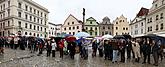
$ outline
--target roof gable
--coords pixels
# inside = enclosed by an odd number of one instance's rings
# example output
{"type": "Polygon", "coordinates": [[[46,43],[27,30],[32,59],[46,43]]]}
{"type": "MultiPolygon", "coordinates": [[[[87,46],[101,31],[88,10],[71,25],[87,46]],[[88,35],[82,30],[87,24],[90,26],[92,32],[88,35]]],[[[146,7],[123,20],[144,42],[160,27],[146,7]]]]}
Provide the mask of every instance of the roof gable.
{"type": "Polygon", "coordinates": [[[71,14],[70,14],[64,22],[63,26],[68,25],[68,23],[72,24],[70,23],[74,22],[74,24],[82,24],[82,22],[83,21],[79,20],[71,14]]]}
{"type": "Polygon", "coordinates": [[[85,25],[98,25],[99,24],[93,17],[89,17],[91,18],[86,19],[85,25]]]}
{"type": "Polygon", "coordinates": [[[137,15],[137,17],[147,15],[149,11],[149,9],[145,8],[142,7],[137,15]]]}

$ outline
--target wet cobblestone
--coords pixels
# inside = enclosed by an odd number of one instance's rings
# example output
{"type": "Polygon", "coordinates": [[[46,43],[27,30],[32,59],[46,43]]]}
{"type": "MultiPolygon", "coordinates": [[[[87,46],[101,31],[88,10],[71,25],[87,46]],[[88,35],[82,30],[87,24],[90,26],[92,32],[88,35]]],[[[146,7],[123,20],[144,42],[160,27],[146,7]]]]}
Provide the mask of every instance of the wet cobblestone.
{"type": "MultiPolygon", "coordinates": [[[[0,67],[155,67],[151,64],[147,64],[137,63],[133,62],[133,60],[128,61],[128,59],[126,63],[119,63],[121,62],[113,64],[112,62],[108,60],[104,60],[104,58],[97,57],[93,58],[92,58],[90,53],[88,60],[84,60],[79,57],[79,54],[77,54],[75,55],[75,59],[73,60],[69,58],[71,57],[67,56],[63,56],[65,57],[63,59],[59,58],[59,54],[57,51],[56,56],[55,58],[50,57],[46,57],[46,53],[44,50],[44,52],[41,56],[37,56],[37,53],[31,53],[27,50],[24,51],[20,50],[5,49],[5,53],[4,55],[0,55],[1,57],[0,56],[0,61],[4,63],[0,63],[0,67]],[[3,62],[3,61],[7,61],[8,62],[3,62]],[[11,60],[12,59],[14,60],[11,60]]],[[[163,61],[159,63],[159,67],[165,67],[165,60],[163,60],[163,61]]],[[[152,62],[153,64],[153,59],[152,62]]],[[[141,61],[142,63],[142,60],[141,61]]]]}

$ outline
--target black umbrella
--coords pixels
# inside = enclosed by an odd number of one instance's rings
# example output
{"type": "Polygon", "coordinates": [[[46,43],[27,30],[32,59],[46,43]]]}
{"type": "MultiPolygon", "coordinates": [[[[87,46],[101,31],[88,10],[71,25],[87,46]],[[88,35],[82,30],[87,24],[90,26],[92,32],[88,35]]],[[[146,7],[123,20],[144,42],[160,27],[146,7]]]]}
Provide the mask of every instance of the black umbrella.
{"type": "Polygon", "coordinates": [[[122,35],[127,39],[131,39],[132,37],[130,35],[126,34],[122,35]]]}
{"type": "Polygon", "coordinates": [[[127,39],[122,35],[117,35],[112,38],[116,39],[127,39]]]}

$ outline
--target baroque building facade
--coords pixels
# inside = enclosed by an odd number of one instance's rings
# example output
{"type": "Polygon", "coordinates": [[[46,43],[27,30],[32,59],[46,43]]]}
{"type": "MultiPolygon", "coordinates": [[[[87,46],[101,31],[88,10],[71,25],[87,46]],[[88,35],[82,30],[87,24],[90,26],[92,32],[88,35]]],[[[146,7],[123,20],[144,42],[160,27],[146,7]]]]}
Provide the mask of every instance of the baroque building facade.
{"type": "Polygon", "coordinates": [[[46,37],[48,36],[47,31],[48,33],[48,9],[47,9],[44,7],[31,0],[0,0],[0,8],[1,6],[0,11],[0,36],[10,36],[12,34],[26,35],[24,36],[28,35],[40,37],[46,37]]]}

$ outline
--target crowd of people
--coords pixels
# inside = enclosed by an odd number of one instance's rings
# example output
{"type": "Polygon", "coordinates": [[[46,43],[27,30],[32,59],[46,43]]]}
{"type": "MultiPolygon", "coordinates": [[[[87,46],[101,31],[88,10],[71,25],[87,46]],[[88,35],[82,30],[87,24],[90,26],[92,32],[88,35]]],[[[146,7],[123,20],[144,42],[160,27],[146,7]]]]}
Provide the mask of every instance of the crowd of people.
{"type": "Polygon", "coordinates": [[[134,59],[135,62],[139,63],[141,59],[143,62],[141,63],[146,64],[146,63],[150,64],[151,62],[150,57],[153,56],[155,66],[158,66],[159,59],[160,57],[162,61],[163,59],[163,49],[162,49],[160,44],[151,39],[147,38],[135,39],[104,39],[100,40],[96,39],[89,40],[83,39],[79,41],[81,42],[72,41],[74,42],[66,41],[65,39],[61,39],[58,41],[52,38],[50,39],[44,39],[33,37],[24,37],[19,36],[15,37],[0,37],[0,53],[3,54],[4,52],[4,47],[7,47],[15,50],[19,48],[24,51],[27,47],[31,53],[38,52],[38,56],[39,56],[44,53],[43,52],[45,49],[47,52],[46,56],[49,57],[50,57],[52,53],[52,57],[54,57],[56,56],[56,52],[59,51],[60,53],[60,58],[63,58],[64,55],[68,55],[69,54],[71,59],[74,59],[74,55],[78,52],[79,53],[81,58],[86,59],[88,59],[88,49],[90,44],[92,44],[92,51],[93,49],[92,56],[93,58],[97,56],[97,52],[99,56],[100,57],[104,57],[105,60],[109,60],[113,62],[111,63],[118,63],[119,59],[121,61],[119,62],[125,63],[126,59],[131,60],[129,59],[134,59]]]}

